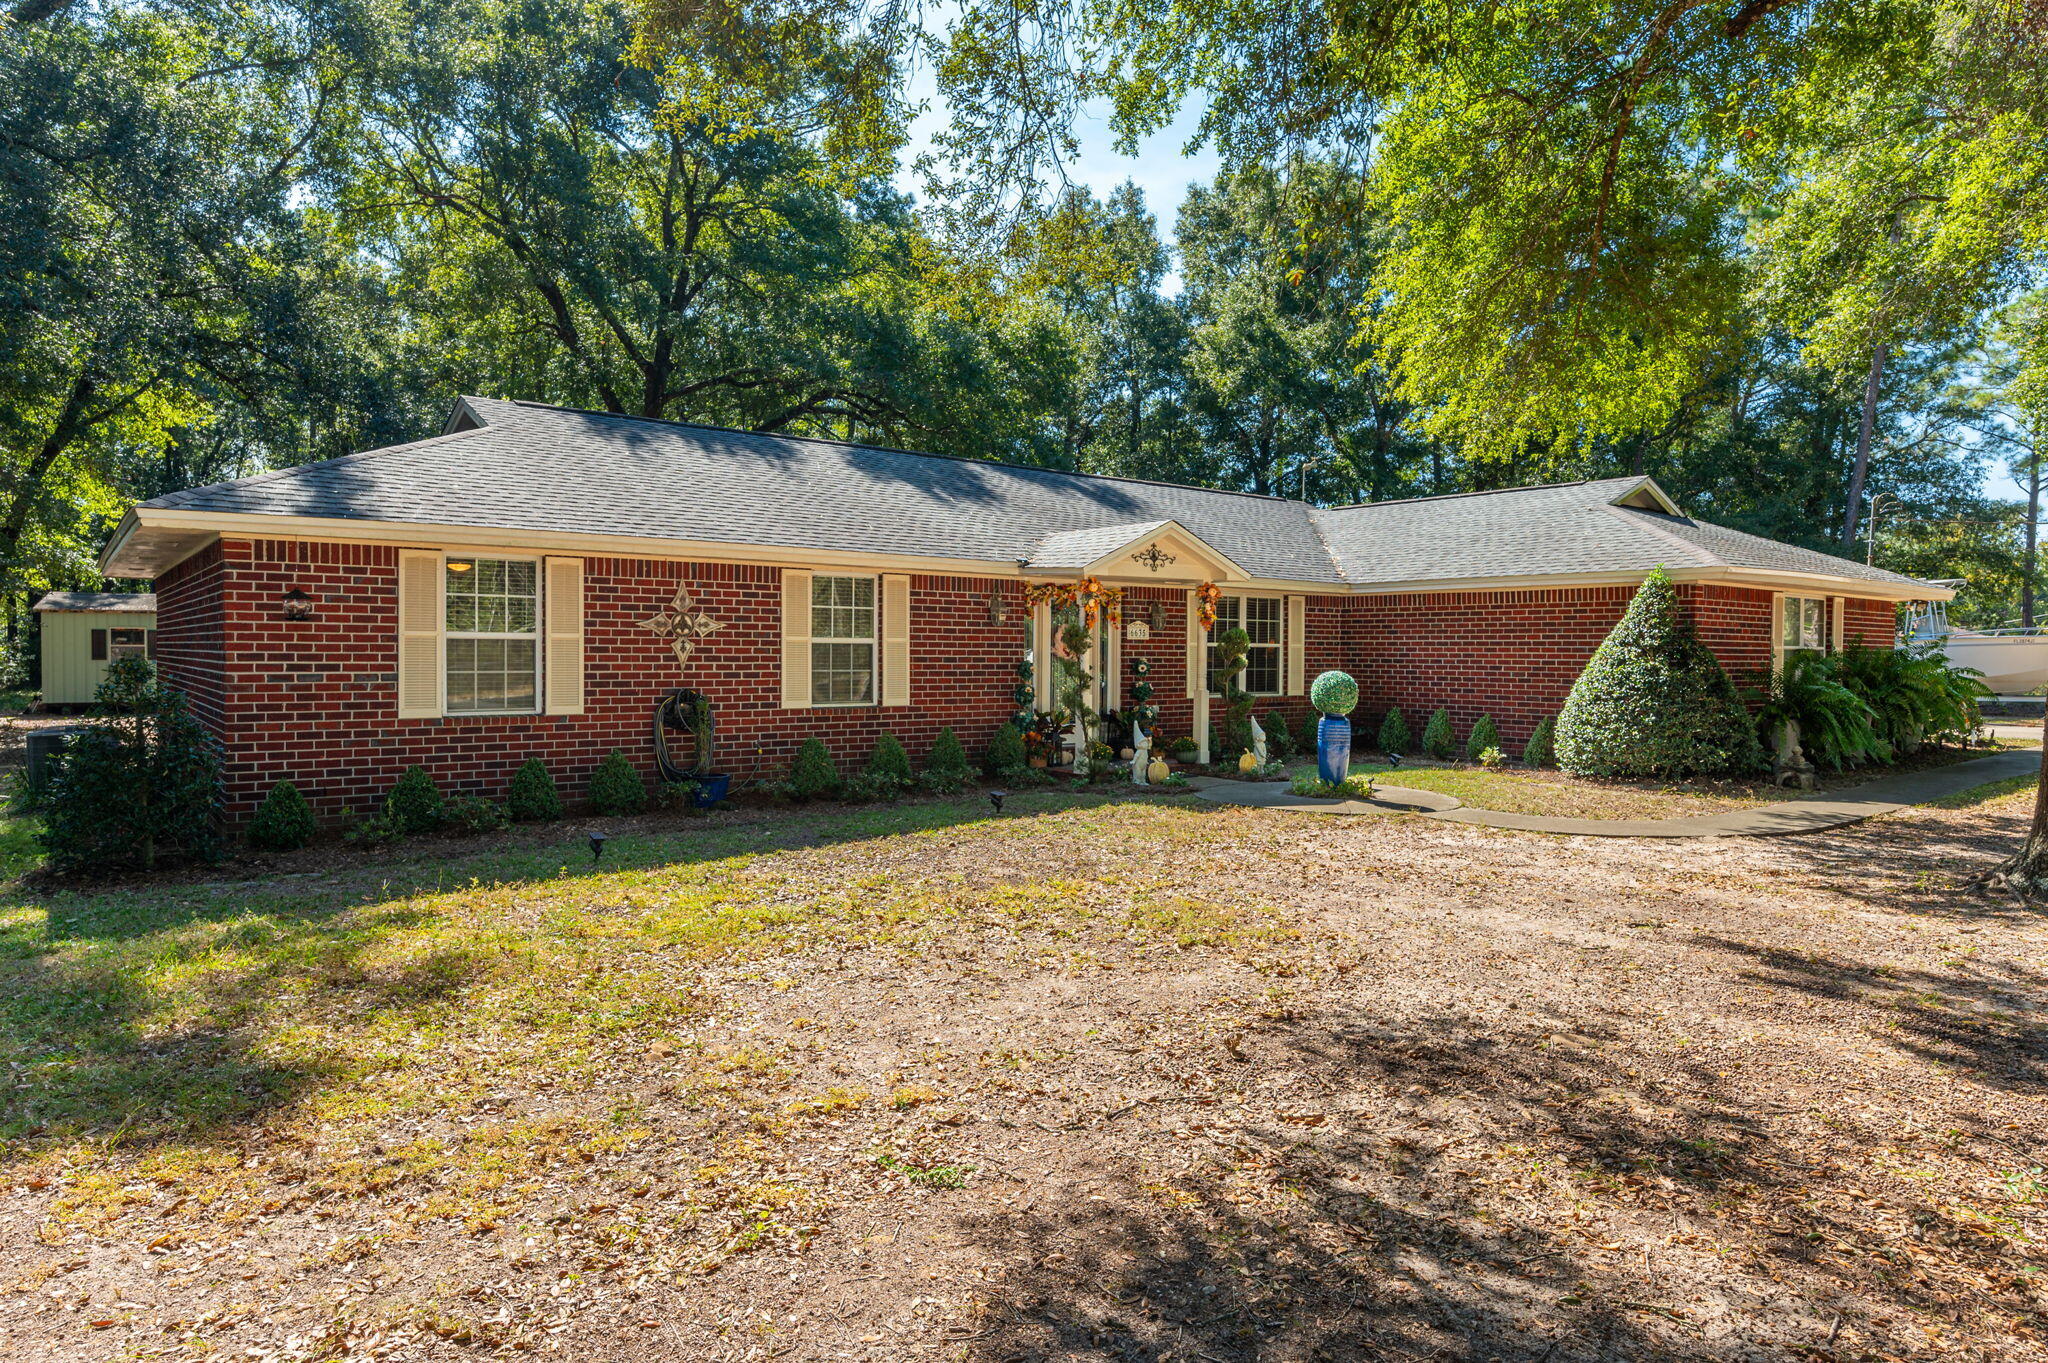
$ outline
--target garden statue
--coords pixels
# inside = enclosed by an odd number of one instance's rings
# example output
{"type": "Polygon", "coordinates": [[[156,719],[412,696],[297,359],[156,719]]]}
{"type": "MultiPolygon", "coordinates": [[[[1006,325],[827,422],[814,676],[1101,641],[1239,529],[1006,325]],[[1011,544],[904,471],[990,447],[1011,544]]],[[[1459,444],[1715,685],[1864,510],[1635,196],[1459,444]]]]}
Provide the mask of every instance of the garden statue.
{"type": "Polygon", "coordinates": [[[1263,766],[1269,759],[1267,736],[1264,729],[1255,716],[1248,716],[1246,722],[1249,726],[1252,741],[1251,752],[1259,766],[1263,766]]]}
{"type": "Polygon", "coordinates": [[[1787,719],[1782,723],[1776,736],[1773,769],[1773,783],[1780,787],[1795,785],[1804,790],[1813,790],[1815,783],[1816,767],[1803,753],[1800,728],[1797,720],[1787,719]]]}
{"type": "Polygon", "coordinates": [[[1348,776],[1352,742],[1351,726],[1348,716],[1358,703],[1359,691],[1356,681],[1345,672],[1333,670],[1320,674],[1313,682],[1310,691],[1311,702],[1321,716],[1318,726],[1317,754],[1318,774],[1321,780],[1331,785],[1342,784],[1348,776]]]}
{"type": "Polygon", "coordinates": [[[1132,744],[1129,750],[1132,779],[1134,784],[1144,785],[1152,783],[1148,776],[1152,762],[1152,737],[1143,727],[1141,722],[1134,718],[1132,722],[1132,744]]]}

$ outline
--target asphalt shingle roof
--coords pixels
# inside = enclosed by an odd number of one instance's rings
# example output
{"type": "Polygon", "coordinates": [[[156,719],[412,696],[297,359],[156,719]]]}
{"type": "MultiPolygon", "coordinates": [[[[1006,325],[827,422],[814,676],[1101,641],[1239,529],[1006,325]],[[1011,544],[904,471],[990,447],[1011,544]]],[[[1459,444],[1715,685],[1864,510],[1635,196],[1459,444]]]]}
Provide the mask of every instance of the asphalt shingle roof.
{"type": "Polygon", "coordinates": [[[1643,484],[1643,478],[1631,477],[1379,503],[1316,511],[1313,516],[1330,553],[1346,581],[1362,585],[1584,573],[1645,571],[1661,564],[1669,568],[1726,566],[1828,575],[1892,583],[1912,581],[1898,574],[1679,515],[1613,504],[1643,484]]]}
{"type": "Polygon", "coordinates": [[[1013,562],[1048,569],[1077,568],[1171,519],[1260,579],[1369,585],[1726,565],[1902,583],[1900,575],[1684,517],[1612,504],[1644,483],[1627,478],[1323,509],[1284,499],[1154,482],[1085,475],[831,441],[752,433],[472,397],[465,404],[483,425],[444,436],[159,497],[143,507],[338,518],[1013,562]]]}
{"type": "Polygon", "coordinates": [[[1052,534],[1172,519],[1259,577],[1336,582],[1338,574],[1320,547],[1305,503],[1162,483],[1091,476],[819,440],[758,434],[491,400],[467,399],[482,428],[165,496],[144,506],[654,537],[711,542],[1023,562],[1052,534]]]}
{"type": "Polygon", "coordinates": [[[32,609],[39,612],[84,613],[153,613],[156,609],[155,593],[120,593],[77,591],[52,591],[44,594],[32,609]]]}

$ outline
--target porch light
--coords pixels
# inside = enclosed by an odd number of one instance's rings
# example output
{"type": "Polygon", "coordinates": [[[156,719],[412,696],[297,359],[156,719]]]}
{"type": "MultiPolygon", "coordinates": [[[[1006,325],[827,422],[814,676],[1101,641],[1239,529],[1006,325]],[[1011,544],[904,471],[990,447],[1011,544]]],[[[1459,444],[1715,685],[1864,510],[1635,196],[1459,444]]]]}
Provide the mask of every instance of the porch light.
{"type": "Polygon", "coordinates": [[[283,609],[285,618],[289,620],[309,620],[313,617],[312,598],[299,588],[294,587],[283,594],[283,609]]]}

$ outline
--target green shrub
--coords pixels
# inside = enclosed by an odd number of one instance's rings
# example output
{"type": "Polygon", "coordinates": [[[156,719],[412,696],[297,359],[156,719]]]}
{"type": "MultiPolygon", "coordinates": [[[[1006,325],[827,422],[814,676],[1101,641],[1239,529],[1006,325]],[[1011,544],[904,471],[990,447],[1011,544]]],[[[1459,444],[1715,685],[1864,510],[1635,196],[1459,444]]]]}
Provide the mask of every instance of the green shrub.
{"type": "Polygon", "coordinates": [[[1497,770],[1503,768],[1506,763],[1506,755],[1500,748],[1493,746],[1488,746],[1476,754],[1475,760],[1483,767],[1489,770],[1497,770]]]}
{"type": "MultiPolygon", "coordinates": [[[[1222,736],[1231,760],[1251,748],[1250,719],[1255,698],[1240,687],[1240,678],[1246,669],[1250,642],[1248,632],[1232,626],[1216,636],[1216,670],[1221,682],[1221,691],[1225,706],[1222,727],[1222,736]]],[[[1212,736],[1211,750],[1213,758],[1224,756],[1212,736]]]]}
{"type": "Polygon", "coordinates": [[[1877,732],[1899,754],[1913,753],[1926,741],[1964,743],[1982,724],[1977,698],[1989,693],[1974,669],[1954,667],[1930,644],[1907,649],[1851,647],[1829,660],[1837,679],[1871,708],[1877,732]]]}
{"type": "Polygon", "coordinates": [[[1755,721],[1764,749],[1774,751],[1783,726],[1789,721],[1799,725],[1801,751],[1815,765],[1832,771],[1892,759],[1893,747],[1880,733],[1877,712],[1854,690],[1843,684],[1838,658],[1800,652],[1789,657],[1781,670],[1765,676],[1755,721]]]}
{"type": "Polygon", "coordinates": [[[552,821],[560,818],[562,813],[558,790],[551,774],[541,759],[533,758],[525,762],[514,775],[507,794],[507,808],[510,819],[520,821],[552,821]]]}
{"type": "Polygon", "coordinates": [[[1440,707],[1431,716],[1426,724],[1422,739],[1422,746],[1425,753],[1440,760],[1446,760],[1455,755],[1458,749],[1455,734],[1446,709],[1440,707]]]}
{"type": "Polygon", "coordinates": [[[963,748],[953,730],[948,726],[941,730],[934,741],[920,782],[928,789],[939,794],[948,794],[960,789],[969,783],[972,773],[963,748]]]}
{"type": "Polygon", "coordinates": [[[1554,738],[1555,726],[1553,717],[1545,716],[1534,728],[1524,748],[1521,759],[1524,764],[1531,767],[1547,767],[1555,764],[1554,738]]]}
{"type": "Polygon", "coordinates": [[[1312,709],[1300,716],[1294,732],[1295,736],[1296,750],[1305,754],[1314,752],[1318,743],[1320,714],[1312,709]]]}
{"type": "Polygon", "coordinates": [[[614,750],[600,762],[591,779],[587,801],[597,813],[612,815],[631,815],[644,812],[647,802],[647,793],[643,778],[622,751],[614,750]]]}
{"type": "Polygon", "coordinates": [[[509,825],[509,817],[504,806],[485,798],[465,795],[451,798],[444,804],[443,825],[451,832],[479,834],[502,830],[509,825]]]}
{"type": "Polygon", "coordinates": [[[1318,675],[1310,686],[1310,698],[1313,708],[1322,714],[1340,717],[1349,715],[1355,708],[1359,699],[1359,689],[1354,679],[1342,671],[1332,670],[1318,675]]]}
{"type": "Polygon", "coordinates": [[[277,851],[295,850],[306,845],[316,832],[316,821],[309,805],[297,787],[287,779],[273,785],[251,822],[247,832],[248,841],[256,847],[277,851]]]}
{"type": "Polygon", "coordinates": [[[788,781],[791,797],[802,800],[812,800],[830,797],[840,788],[840,780],[836,767],[822,740],[814,737],[805,740],[800,746],[793,760],[788,781]]]}
{"type": "Polygon", "coordinates": [[[1663,776],[1756,771],[1765,764],[1754,725],[1726,673],[1680,612],[1672,581],[1660,566],[1648,576],[1623,616],[1577,679],[1555,725],[1555,748],[1559,766],[1570,774],[1593,776],[1663,776]]]}
{"type": "Polygon", "coordinates": [[[1407,755],[1413,753],[1413,737],[1405,719],[1398,707],[1389,710],[1380,727],[1377,740],[1379,749],[1383,754],[1398,754],[1407,755]]]}
{"type": "Polygon", "coordinates": [[[1015,725],[1007,722],[995,731],[984,753],[983,767],[991,775],[1000,775],[1027,767],[1026,754],[1021,733],[1015,725]]]}
{"type": "Polygon", "coordinates": [[[384,806],[384,813],[401,837],[433,832],[441,826],[445,809],[445,799],[432,777],[422,766],[414,765],[404,772],[387,795],[384,806]]]}
{"type": "Polygon", "coordinates": [[[1475,723],[1467,737],[1465,745],[1465,754],[1468,761],[1479,762],[1483,753],[1490,749],[1498,752],[1501,742],[1497,727],[1489,715],[1482,715],[1475,723]]]}
{"type": "Polygon", "coordinates": [[[1295,749],[1291,729],[1283,712],[1273,711],[1266,716],[1262,726],[1266,731],[1269,757],[1275,760],[1283,761],[1291,757],[1295,749]]]}
{"type": "Polygon", "coordinates": [[[660,809],[695,816],[708,812],[697,804],[698,785],[691,780],[675,781],[664,780],[657,785],[654,794],[655,805],[660,809]]]}
{"type": "Polygon", "coordinates": [[[221,794],[219,751],[213,736],[189,712],[179,694],[158,684],[153,666],[143,658],[115,659],[98,693],[101,721],[77,739],[59,762],[44,797],[44,825],[39,835],[51,868],[62,873],[96,872],[134,866],[150,869],[161,859],[215,860],[221,852],[218,818],[221,794]]]}
{"type": "Polygon", "coordinates": [[[884,731],[878,738],[866,766],[865,775],[878,782],[894,782],[899,789],[909,786],[913,779],[911,764],[905,749],[892,732],[884,731]]]}

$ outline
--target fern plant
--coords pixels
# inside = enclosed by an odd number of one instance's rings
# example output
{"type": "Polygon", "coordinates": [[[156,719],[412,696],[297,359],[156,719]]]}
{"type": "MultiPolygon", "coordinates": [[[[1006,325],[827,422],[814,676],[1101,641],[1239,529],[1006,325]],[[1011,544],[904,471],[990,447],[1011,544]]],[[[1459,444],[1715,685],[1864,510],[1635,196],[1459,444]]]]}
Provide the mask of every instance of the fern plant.
{"type": "Polygon", "coordinates": [[[1801,744],[1809,760],[1832,771],[1892,758],[1893,747],[1879,732],[1877,712],[1839,678],[1837,660],[1817,654],[1796,654],[1766,680],[1755,721],[1766,744],[1773,744],[1787,721],[1798,724],[1801,744]]]}

